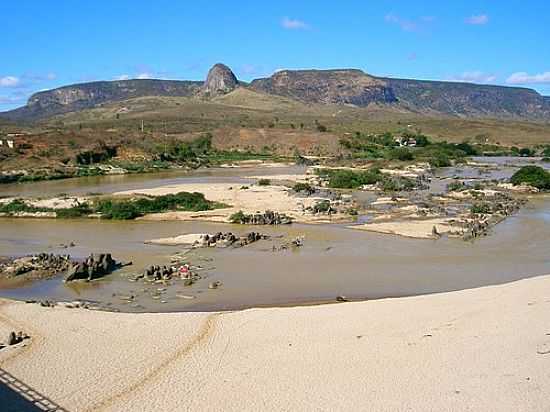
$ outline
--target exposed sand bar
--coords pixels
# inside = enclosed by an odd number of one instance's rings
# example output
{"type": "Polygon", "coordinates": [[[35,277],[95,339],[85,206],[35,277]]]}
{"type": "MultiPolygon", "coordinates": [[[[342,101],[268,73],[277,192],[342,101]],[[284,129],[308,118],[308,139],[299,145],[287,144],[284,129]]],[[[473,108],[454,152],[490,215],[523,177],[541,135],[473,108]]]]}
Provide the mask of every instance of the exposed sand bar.
{"type": "Polygon", "coordinates": [[[419,239],[435,239],[434,235],[432,231],[435,226],[438,233],[441,234],[450,232],[453,228],[449,221],[452,219],[440,218],[430,218],[432,219],[414,220],[407,220],[380,222],[349,226],[351,229],[375,232],[379,233],[390,234],[419,239]]]}
{"type": "MultiPolygon", "coordinates": [[[[248,186],[245,190],[240,184],[218,183],[193,183],[157,187],[157,188],[118,192],[114,195],[127,195],[140,194],[157,196],[181,192],[199,192],[204,194],[206,199],[231,205],[229,208],[198,212],[171,212],[151,214],[141,218],[148,220],[199,220],[219,222],[227,222],[230,215],[240,210],[246,213],[262,212],[269,210],[287,214],[292,217],[298,222],[313,222],[326,220],[327,216],[315,216],[304,213],[304,208],[310,207],[317,203],[322,198],[312,197],[303,198],[292,196],[289,189],[283,186],[272,185],[268,186],[248,186]]],[[[339,219],[335,215],[334,219],[339,219]]]]}
{"type": "Polygon", "coordinates": [[[91,312],[81,309],[47,308],[21,303],[6,302],[0,308],[0,330],[3,334],[15,324],[33,336],[30,347],[0,350],[0,367],[70,411],[230,410],[414,410],[547,411],[550,392],[550,275],[503,285],[434,295],[310,307],[255,309],[230,313],[128,314],[91,312]]]}

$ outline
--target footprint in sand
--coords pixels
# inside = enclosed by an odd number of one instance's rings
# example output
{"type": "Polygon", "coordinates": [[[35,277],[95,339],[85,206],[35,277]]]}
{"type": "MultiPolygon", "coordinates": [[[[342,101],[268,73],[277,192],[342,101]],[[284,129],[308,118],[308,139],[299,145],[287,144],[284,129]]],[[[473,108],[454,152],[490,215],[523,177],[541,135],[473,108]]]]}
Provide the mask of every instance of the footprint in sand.
{"type": "Polygon", "coordinates": [[[537,349],[537,353],[540,354],[544,355],[546,354],[550,354],[550,342],[546,342],[539,345],[538,345],[537,349]]]}

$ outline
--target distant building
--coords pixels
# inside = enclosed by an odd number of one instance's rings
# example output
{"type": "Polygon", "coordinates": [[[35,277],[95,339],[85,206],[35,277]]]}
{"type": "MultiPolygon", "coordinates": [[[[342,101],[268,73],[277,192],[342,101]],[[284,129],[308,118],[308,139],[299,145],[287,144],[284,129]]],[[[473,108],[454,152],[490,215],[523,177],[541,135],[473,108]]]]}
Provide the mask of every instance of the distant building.
{"type": "Polygon", "coordinates": [[[410,137],[406,137],[399,136],[395,137],[395,142],[399,144],[400,147],[415,147],[417,144],[416,139],[410,137]]]}

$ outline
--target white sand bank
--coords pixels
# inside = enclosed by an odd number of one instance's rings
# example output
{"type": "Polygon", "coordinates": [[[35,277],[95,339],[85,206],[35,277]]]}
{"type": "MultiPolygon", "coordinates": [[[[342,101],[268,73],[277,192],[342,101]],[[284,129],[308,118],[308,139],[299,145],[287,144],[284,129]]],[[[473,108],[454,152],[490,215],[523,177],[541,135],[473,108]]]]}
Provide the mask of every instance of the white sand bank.
{"type": "MultiPolygon", "coordinates": [[[[242,189],[239,184],[219,183],[199,183],[197,184],[182,184],[165,186],[149,189],[134,190],[115,193],[115,195],[123,195],[142,194],[156,196],[185,191],[203,193],[206,199],[231,205],[231,208],[218,209],[209,211],[193,212],[171,212],[151,214],[141,218],[148,220],[201,220],[219,222],[227,222],[231,214],[241,210],[245,213],[263,212],[267,210],[275,211],[286,214],[292,217],[298,222],[314,222],[318,220],[326,220],[326,216],[315,216],[304,213],[305,208],[313,206],[322,199],[315,197],[300,198],[291,195],[291,190],[283,186],[272,185],[268,186],[251,186],[247,189],[242,189]]],[[[338,215],[333,217],[338,220],[338,215]]]]}
{"type": "MultiPolygon", "coordinates": [[[[453,230],[453,226],[449,221],[453,219],[441,218],[430,218],[432,219],[412,220],[407,220],[366,223],[368,224],[348,226],[352,229],[368,231],[387,234],[392,234],[407,237],[422,239],[431,239],[435,238],[432,232],[434,225],[439,234],[447,233],[453,230]]],[[[391,215],[381,215],[382,218],[386,216],[391,217],[391,215]]]]}
{"type": "Polygon", "coordinates": [[[45,308],[34,305],[7,302],[0,306],[0,330],[2,334],[17,325],[33,336],[30,347],[0,350],[0,367],[67,409],[73,411],[226,410],[302,410],[525,411],[547,411],[550,395],[550,275],[503,285],[435,295],[311,307],[256,309],[232,313],[126,314],[92,312],[81,309],[45,308]]]}

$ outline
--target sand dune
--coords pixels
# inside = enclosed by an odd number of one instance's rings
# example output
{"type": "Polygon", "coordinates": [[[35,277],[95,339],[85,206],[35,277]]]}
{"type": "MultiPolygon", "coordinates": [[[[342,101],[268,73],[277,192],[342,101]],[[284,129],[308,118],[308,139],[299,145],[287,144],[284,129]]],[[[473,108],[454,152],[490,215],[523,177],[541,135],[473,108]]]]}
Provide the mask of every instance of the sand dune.
{"type": "Polygon", "coordinates": [[[43,308],[37,305],[4,301],[0,307],[0,331],[3,335],[16,324],[34,337],[28,347],[0,349],[0,367],[70,411],[235,410],[413,410],[548,411],[550,391],[550,275],[503,285],[435,295],[308,307],[257,309],[228,313],[125,314],[87,311],[83,309],[43,308]]]}

